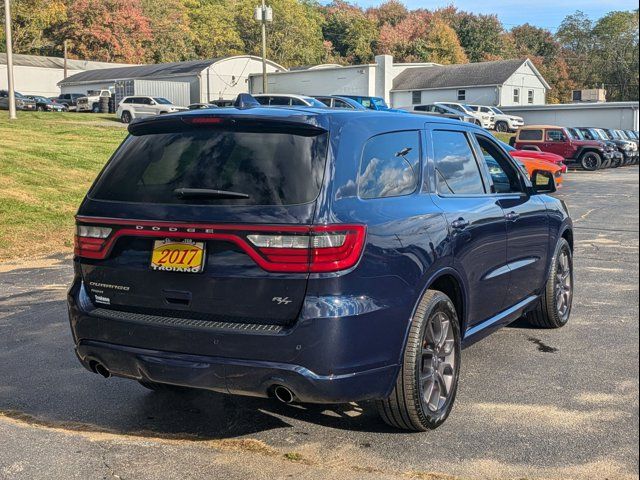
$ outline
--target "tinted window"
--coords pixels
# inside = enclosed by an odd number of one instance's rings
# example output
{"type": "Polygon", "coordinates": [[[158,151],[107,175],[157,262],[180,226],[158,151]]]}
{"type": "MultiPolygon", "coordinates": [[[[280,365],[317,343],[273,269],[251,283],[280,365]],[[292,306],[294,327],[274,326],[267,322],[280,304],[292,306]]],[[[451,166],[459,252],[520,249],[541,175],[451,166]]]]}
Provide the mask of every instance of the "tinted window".
{"type": "Polygon", "coordinates": [[[472,148],[464,132],[435,131],[433,135],[434,157],[438,192],[442,194],[457,194],[464,195],[485,193],[483,182],[472,148]]]}
{"type": "Polygon", "coordinates": [[[359,177],[359,196],[366,199],[406,195],[415,191],[418,183],[420,157],[419,134],[415,131],[408,132],[397,132],[385,134],[374,137],[367,142],[364,148],[359,177]]]}
{"type": "Polygon", "coordinates": [[[524,140],[541,141],[543,138],[543,132],[544,131],[535,129],[531,130],[532,129],[529,129],[525,130],[520,130],[518,137],[519,140],[524,140]]]}
{"type": "Polygon", "coordinates": [[[336,99],[335,101],[334,99],[334,108],[353,109],[353,107],[347,103],[341,100],[336,99]]]}
{"type": "Polygon", "coordinates": [[[319,98],[318,100],[328,107],[332,106],[331,105],[331,99],[329,98],[319,98]]]}
{"type": "Polygon", "coordinates": [[[269,105],[276,106],[289,106],[290,104],[290,99],[286,97],[271,97],[270,100],[269,105]]]}
{"type": "Polygon", "coordinates": [[[186,204],[277,205],[311,202],[318,195],[323,176],[327,146],[327,134],[308,136],[280,133],[218,130],[213,127],[174,132],[129,137],[110,162],[90,195],[99,199],[115,201],[186,204]],[[251,198],[243,199],[179,198],[173,191],[182,188],[225,190],[247,194],[251,198]]]}
{"type": "Polygon", "coordinates": [[[511,193],[522,192],[522,187],[519,175],[516,169],[512,163],[502,152],[496,144],[481,135],[475,135],[481,148],[484,160],[487,166],[492,179],[495,193],[511,193]]]}
{"type": "Polygon", "coordinates": [[[291,105],[298,106],[304,106],[307,104],[301,100],[296,98],[292,98],[291,101],[291,105]]]}
{"type": "Polygon", "coordinates": [[[429,106],[421,105],[419,105],[414,107],[414,111],[430,111],[429,108],[429,106]]]}
{"type": "Polygon", "coordinates": [[[256,101],[262,105],[269,105],[269,97],[261,96],[263,97],[254,97],[256,101]]]}

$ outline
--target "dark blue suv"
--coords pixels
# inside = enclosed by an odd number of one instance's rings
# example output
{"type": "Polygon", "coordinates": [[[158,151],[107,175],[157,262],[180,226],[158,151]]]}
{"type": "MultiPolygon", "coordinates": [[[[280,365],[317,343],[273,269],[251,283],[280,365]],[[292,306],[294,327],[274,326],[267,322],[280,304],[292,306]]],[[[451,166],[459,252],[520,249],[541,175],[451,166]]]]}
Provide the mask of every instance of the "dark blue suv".
{"type": "Polygon", "coordinates": [[[536,327],[557,328],[568,322],[572,300],[572,223],[563,202],[547,195],[556,189],[552,175],[537,171],[530,180],[490,134],[471,124],[404,113],[263,107],[186,112],[139,120],[129,125],[129,134],[91,187],[77,214],[73,284],[67,297],[77,358],[91,372],[133,379],[154,390],[187,387],[290,401],[325,403],[375,400],[384,421],[398,428],[416,430],[435,428],[447,418],[456,394],[462,348],[524,315],[536,327]]]}

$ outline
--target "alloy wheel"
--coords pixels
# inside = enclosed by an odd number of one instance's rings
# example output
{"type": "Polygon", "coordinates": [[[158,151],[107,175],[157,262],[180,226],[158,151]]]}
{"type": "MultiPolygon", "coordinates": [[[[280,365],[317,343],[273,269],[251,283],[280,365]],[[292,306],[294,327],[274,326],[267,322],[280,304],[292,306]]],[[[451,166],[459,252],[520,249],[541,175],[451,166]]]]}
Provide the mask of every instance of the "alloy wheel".
{"type": "Polygon", "coordinates": [[[555,283],[555,300],[558,316],[561,318],[563,322],[567,320],[571,309],[573,292],[573,283],[571,262],[567,251],[562,251],[557,260],[558,263],[556,272],[555,283]]]}
{"type": "Polygon", "coordinates": [[[436,311],[429,320],[425,328],[422,349],[420,369],[420,392],[423,405],[431,412],[436,413],[444,408],[452,392],[456,375],[457,364],[456,359],[456,345],[451,320],[445,312],[436,311]]]}

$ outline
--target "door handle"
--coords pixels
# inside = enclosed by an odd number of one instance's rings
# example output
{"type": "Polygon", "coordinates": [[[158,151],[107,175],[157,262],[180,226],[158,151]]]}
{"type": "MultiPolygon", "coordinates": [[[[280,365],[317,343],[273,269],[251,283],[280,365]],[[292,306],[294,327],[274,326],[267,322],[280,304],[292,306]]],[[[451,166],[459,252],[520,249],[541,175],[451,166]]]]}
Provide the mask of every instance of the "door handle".
{"type": "Polygon", "coordinates": [[[456,230],[462,230],[468,226],[469,226],[470,222],[461,217],[451,222],[451,227],[456,230]]]}
{"type": "Polygon", "coordinates": [[[514,222],[518,220],[520,216],[519,214],[513,211],[508,213],[505,216],[506,220],[514,222]]]}

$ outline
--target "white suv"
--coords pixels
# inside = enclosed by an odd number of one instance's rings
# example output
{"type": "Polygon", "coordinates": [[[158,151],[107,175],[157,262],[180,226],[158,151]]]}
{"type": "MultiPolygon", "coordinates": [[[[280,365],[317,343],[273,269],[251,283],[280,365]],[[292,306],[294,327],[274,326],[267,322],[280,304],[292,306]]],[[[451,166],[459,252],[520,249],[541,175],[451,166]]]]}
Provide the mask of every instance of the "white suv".
{"type": "Polygon", "coordinates": [[[116,113],[117,117],[124,123],[128,123],[135,118],[139,118],[156,115],[186,110],[186,108],[176,106],[165,98],[161,97],[139,96],[130,96],[123,99],[118,106],[116,113]]]}
{"type": "Polygon", "coordinates": [[[476,118],[478,125],[486,129],[490,129],[494,128],[495,122],[495,115],[492,113],[484,113],[472,110],[469,106],[465,104],[445,102],[435,102],[434,105],[443,105],[458,111],[462,113],[476,118]]]}
{"type": "Polygon", "coordinates": [[[514,132],[516,131],[525,124],[524,119],[521,117],[507,114],[501,111],[499,108],[492,106],[469,105],[467,106],[476,112],[495,114],[495,130],[499,132],[514,132]]]}

